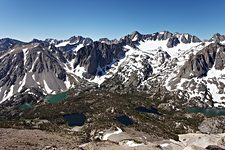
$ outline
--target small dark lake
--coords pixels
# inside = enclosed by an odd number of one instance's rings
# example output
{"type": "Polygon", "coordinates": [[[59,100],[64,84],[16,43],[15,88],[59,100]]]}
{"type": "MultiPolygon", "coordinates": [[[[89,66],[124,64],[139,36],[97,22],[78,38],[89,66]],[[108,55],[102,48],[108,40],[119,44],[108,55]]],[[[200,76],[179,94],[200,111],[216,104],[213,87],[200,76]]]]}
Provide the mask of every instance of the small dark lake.
{"type": "Polygon", "coordinates": [[[67,122],[68,126],[72,127],[75,126],[80,126],[84,125],[84,124],[86,120],[86,116],[84,114],[80,113],[72,113],[74,114],[69,114],[63,115],[64,120],[67,122]]]}
{"type": "Polygon", "coordinates": [[[141,112],[148,113],[152,113],[160,115],[160,114],[157,109],[152,107],[150,108],[149,109],[142,106],[135,108],[136,111],[141,112]]]}
{"type": "Polygon", "coordinates": [[[121,115],[123,116],[120,116],[116,118],[118,122],[119,122],[125,125],[125,126],[132,125],[134,123],[132,119],[125,115],[121,115]]]}
{"type": "Polygon", "coordinates": [[[225,109],[223,108],[203,108],[193,107],[189,107],[185,109],[186,112],[191,113],[201,113],[205,114],[205,115],[210,117],[221,116],[225,116],[225,109]]]}

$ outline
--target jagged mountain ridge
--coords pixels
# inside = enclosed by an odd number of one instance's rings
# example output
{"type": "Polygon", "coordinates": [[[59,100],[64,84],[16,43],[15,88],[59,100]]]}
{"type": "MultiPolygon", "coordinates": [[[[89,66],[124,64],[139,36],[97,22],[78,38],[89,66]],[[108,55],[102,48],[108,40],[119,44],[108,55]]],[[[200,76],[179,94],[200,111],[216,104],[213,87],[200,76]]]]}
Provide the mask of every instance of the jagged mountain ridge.
{"type": "MultiPolygon", "coordinates": [[[[181,73],[180,69],[188,64],[190,56],[196,55],[195,59],[201,50],[208,46],[210,50],[210,44],[221,42],[217,47],[223,47],[224,39],[222,35],[216,34],[208,42],[203,42],[195,36],[188,34],[171,33],[167,31],[143,35],[136,31],[131,34],[125,36],[119,40],[100,39],[99,41],[94,41],[89,38],[84,38],[80,36],[71,38],[67,40],[61,41],[50,39],[44,41],[34,40],[28,43],[18,43],[8,48],[0,57],[0,68],[1,72],[0,77],[0,96],[1,102],[8,101],[13,96],[26,93],[33,96],[40,97],[35,91],[30,89],[35,89],[44,95],[48,94],[52,94],[65,91],[74,86],[92,82],[112,90],[133,88],[138,90],[147,91],[152,90],[153,85],[157,83],[161,86],[170,91],[175,91],[183,94],[185,99],[189,99],[193,93],[189,93],[177,86],[187,77],[181,73]],[[185,96],[186,92],[190,95],[185,96]],[[173,79],[171,76],[173,73],[173,79]]],[[[188,79],[194,79],[204,76],[195,76],[189,75],[188,79]]],[[[205,72],[205,77],[211,68],[210,66],[205,72]]],[[[207,99],[213,100],[213,95],[207,99]]],[[[197,64],[194,68],[198,68],[197,64]]],[[[197,62],[202,60],[197,59],[197,62]]],[[[210,106],[214,105],[209,103],[210,106]]]]}

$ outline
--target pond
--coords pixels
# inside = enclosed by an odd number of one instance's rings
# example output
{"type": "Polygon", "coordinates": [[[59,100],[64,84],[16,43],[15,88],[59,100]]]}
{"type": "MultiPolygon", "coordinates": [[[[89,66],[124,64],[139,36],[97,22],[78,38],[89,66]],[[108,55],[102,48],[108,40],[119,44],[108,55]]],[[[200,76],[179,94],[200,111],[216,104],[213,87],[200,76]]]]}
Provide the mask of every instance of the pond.
{"type": "Polygon", "coordinates": [[[48,103],[53,104],[58,103],[66,99],[67,95],[67,92],[61,92],[63,93],[59,93],[54,95],[49,95],[45,97],[45,99],[48,103]]]}
{"type": "Polygon", "coordinates": [[[142,106],[135,108],[136,111],[141,112],[148,113],[152,113],[160,115],[160,114],[157,109],[152,107],[150,108],[149,109],[142,106]]]}
{"type": "Polygon", "coordinates": [[[19,106],[19,109],[24,110],[31,109],[32,107],[32,102],[25,102],[19,106]]]}
{"type": "Polygon", "coordinates": [[[223,108],[203,108],[193,107],[189,107],[185,109],[187,111],[185,112],[192,113],[202,113],[206,115],[207,116],[212,117],[219,116],[223,116],[221,115],[225,116],[225,109],[223,108]]]}
{"type": "Polygon", "coordinates": [[[125,126],[132,125],[134,123],[132,119],[131,120],[128,116],[124,115],[121,115],[123,116],[120,116],[116,118],[118,122],[119,122],[125,125],[125,126]]]}
{"type": "Polygon", "coordinates": [[[67,122],[68,126],[72,127],[75,126],[80,126],[84,125],[84,124],[86,120],[86,116],[82,113],[72,113],[74,114],[69,114],[63,115],[64,120],[67,122]]]}

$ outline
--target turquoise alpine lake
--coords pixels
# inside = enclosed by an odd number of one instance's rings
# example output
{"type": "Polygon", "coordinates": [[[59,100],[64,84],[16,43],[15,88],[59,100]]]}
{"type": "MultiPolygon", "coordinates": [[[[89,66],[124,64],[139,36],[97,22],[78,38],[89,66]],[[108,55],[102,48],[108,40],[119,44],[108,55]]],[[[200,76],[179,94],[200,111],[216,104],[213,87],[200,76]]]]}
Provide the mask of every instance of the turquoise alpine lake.
{"type": "Polygon", "coordinates": [[[58,103],[66,99],[67,97],[67,93],[69,92],[61,92],[63,93],[59,93],[54,95],[49,95],[45,97],[45,99],[48,103],[53,104],[58,103]]]}
{"type": "Polygon", "coordinates": [[[25,110],[32,108],[32,102],[26,102],[22,104],[18,107],[20,108],[18,109],[25,110]]]}
{"type": "Polygon", "coordinates": [[[210,117],[221,116],[225,116],[225,109],[223,108],[204,108],[192,107],[188,107],[187,109],[186,107],[186,112],[191,113],[201,113],[205,114],[205,115],[210,117]]]}

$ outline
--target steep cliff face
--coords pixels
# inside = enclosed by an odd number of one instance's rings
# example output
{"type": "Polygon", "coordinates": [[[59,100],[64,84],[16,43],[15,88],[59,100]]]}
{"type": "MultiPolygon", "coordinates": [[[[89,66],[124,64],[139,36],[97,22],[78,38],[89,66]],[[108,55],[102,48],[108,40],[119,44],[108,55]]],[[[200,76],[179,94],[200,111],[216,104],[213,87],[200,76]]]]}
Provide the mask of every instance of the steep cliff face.
{"type": "Polygon", "coordinates": [[[90,78],[92,76],[98,75],[100,76],[104,74],[109,69],[111,64],[125,56],[125,51],[123,50],[123,46],[121,43],[117,44],[107,45],[109,44],[98,42],[94,42],[94,43],[80,49],[77,53],[74,64],[74,68],[78,67],[77,66],[86,68],[87,72],[83,75],[86,76],[88,78],[90,78]]]}
{"type": "Polygon", "coordinates": [[[214,65],[215,69],[220,70],[224,69],[224,56],[225,46],[220,44],[221,43],[212,43],[200,51],[195,55],[191,55],[189,59],[184,65],[181,69],[179,75],[182,78],[189,78],[196,77],[201,78],[199,77],[207,76],[207,73],[214,65]]]}

